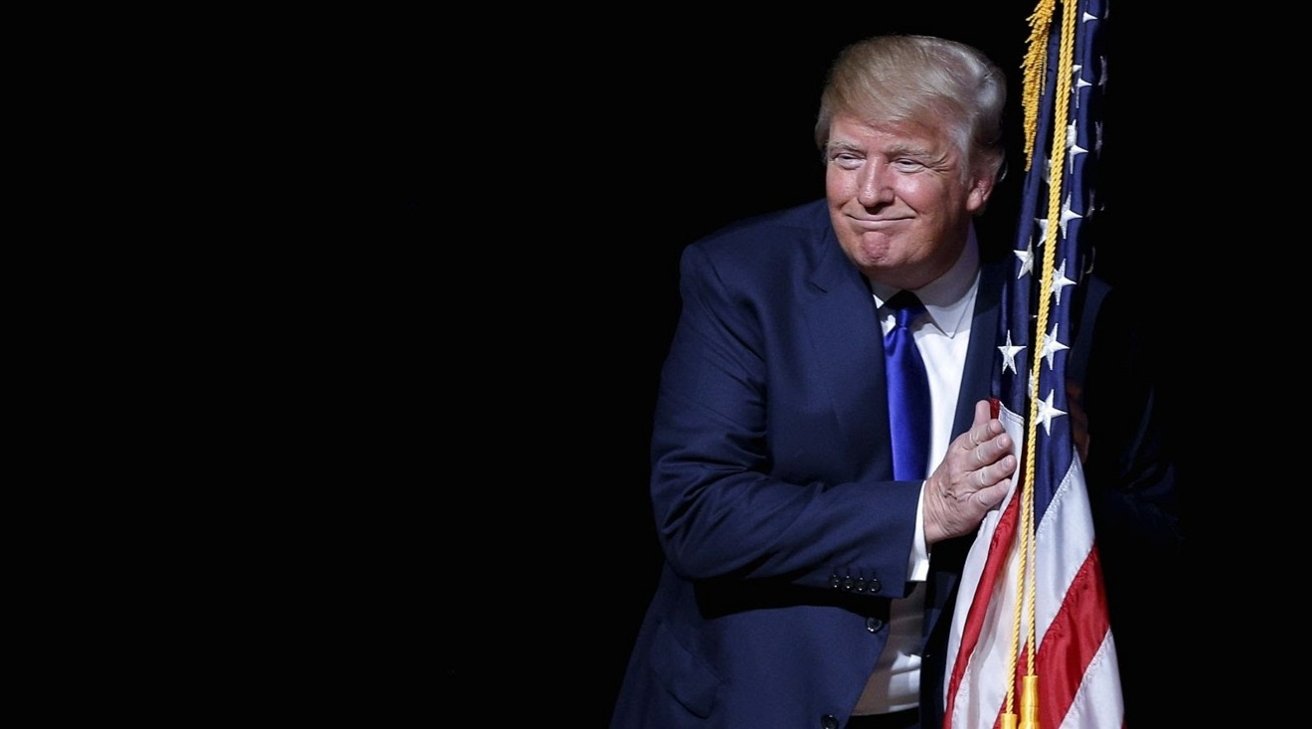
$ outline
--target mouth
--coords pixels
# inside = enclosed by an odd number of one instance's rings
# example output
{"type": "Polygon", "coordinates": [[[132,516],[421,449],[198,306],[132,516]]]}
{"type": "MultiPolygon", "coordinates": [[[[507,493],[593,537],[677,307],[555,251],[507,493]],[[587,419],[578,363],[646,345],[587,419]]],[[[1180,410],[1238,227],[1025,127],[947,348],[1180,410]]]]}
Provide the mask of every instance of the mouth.
{"type": "Polygon", "coordinates": [[[894,217],[868,218],[849,216],[849,218],[855,227],[863,229],[876,230],[909,220],[910,218],[904,216],[894,217]]]}

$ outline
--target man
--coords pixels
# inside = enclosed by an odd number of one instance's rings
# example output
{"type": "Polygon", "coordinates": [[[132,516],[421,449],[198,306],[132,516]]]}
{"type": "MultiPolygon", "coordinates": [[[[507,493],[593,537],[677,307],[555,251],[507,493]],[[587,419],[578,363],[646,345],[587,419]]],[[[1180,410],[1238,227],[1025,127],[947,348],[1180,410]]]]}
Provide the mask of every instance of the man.
{"type": "MultiPolygon", "coordinates": [[[[1004,157],[1000,139],[1005,77],[982,53],[936,37],[889,36],[870,39],[846,49],[833,68],[822,99],[816,135],[826,164],[826,200],[738,224],[686,249],[682,262],[683,312],[663,371],[653,437],[652,498],[666,564],[632,656],[612,721],[614,729],[637,727],[929,727],[942,725],[943,647],[963,557],[984,514],[999,503],[1017,466],[1016,449],[987,404],[1004,266],[983,265],[971,221],[987,204],[1004,157]],[[895,327],[894,296],[913,292],[925,309],[912,324],[929,385],[927,461],[916,475],[895,477],[895,445],[883,337],[895,327]]],[[[1107,454],[1088,471],[1105,475],[1094,507],[1123,521],[1127,535],[1170,531],[1170,471],[1155,448],[1151,407],[1140,401],[1089,409],[1090,459],[1107,454]]],[[[1102,324],[1093,304],[1071,356],[1087,359],[1091,391],[1099,364],[1089,358],[1089,340],[1102,324]]]]}

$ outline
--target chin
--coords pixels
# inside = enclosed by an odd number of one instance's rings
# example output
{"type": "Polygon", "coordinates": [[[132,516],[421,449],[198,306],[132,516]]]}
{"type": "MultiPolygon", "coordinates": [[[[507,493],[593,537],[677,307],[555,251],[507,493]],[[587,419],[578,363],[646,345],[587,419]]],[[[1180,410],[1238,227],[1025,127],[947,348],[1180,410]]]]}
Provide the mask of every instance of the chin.
{"type": "Polygon", "coordinates": [[[895,243],[882,235],[874,236],[874,240],[869,232],[859,237],[856,245],[862,259],[872,265],[888,265],[896,256],[897,248],[895,243]]]}

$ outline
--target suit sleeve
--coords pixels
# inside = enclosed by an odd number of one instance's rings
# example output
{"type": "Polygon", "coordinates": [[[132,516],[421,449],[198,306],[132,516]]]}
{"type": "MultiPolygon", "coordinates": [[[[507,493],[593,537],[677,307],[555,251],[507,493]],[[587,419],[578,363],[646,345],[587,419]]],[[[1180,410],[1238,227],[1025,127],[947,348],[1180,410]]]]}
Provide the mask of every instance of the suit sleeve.
{"type": "Polygon", "coordinates": [[[682,313],[661,377],[653,434],[652,496],[660,542],[672,569],[687,579],[772,580],[895,598],[904,590],[920,488],[919,482],[831,482],[772,476],[772,466],[777,449],[797,446],[772,441],[771,419],[788,415],[771,411],[772,358],[806,356],[768,336],[767,308],[740,286],[728,285],[707,251],[695,246],[686,249],[681,264],[682,313]]]}

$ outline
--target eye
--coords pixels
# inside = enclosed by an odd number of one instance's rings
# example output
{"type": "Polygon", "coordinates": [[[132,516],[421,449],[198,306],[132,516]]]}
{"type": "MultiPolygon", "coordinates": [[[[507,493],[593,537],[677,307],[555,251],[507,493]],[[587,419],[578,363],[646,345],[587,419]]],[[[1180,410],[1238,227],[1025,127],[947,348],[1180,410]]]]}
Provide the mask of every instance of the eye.
{"type": "Polygon", "coordinates": [[[892,163],[901,171],[906,172],[914,172],[922,169],[926,166],[922,161],[911,158],[899,158],[892,163]]]}
{"type": "Polygon", "coordinates": [[[831,161],[838,165],[841,169],[853,170],[859,167],[864,159],[861,155],[848,151],[838,151],[831,154],[831,161]]]}

